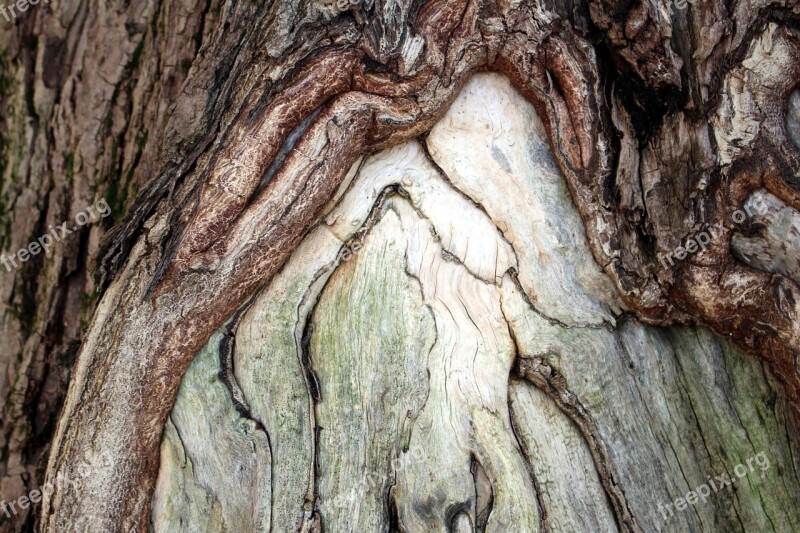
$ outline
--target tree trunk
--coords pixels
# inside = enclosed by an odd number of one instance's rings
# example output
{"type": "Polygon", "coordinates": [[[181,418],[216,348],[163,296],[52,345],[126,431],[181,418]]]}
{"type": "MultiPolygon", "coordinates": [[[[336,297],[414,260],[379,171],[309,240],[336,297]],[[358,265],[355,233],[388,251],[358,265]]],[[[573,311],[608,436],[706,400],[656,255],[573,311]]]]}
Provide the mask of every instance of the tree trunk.
{"type": "Polygon", "coordinates": [[[335,2],[84,2],[42,3],[0,22],[0,168],[3,224],[2,325],[4,351],[0,530],[99,531],[794,531],[800,529],[798,457],[800,318],[800,8],[797,3],[611,1],[520,3],[462,0],[335,2]]]}

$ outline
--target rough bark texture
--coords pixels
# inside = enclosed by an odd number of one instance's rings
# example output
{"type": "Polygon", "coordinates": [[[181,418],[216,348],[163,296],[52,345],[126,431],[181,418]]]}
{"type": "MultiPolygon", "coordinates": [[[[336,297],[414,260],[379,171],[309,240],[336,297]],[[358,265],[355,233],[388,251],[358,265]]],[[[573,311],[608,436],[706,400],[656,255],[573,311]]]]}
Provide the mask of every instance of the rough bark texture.
{"type": "Polygon", "coordinates": [[[486,0],[338,3],[317,1],[204,3],[75,1],[40,4],[0,29],[0,164],[3,249],[13,253],[104,197],[113,215],[76,232],[2,277],[3,400],[0,497],[11,501],[48,482],[57,490],[0,524],[4,529],[87,530],[337,530],[793,530],[798,528],[797,427],[800,404],[800,92],[800,8],[796,2],[494,2],[486,0]],[[658,507],[763,451],[772,463],[759,477],[665,520],[658,507]],[[370,485],[364,496],[345,496],[362,481],[370,485]],[[59,475],[81,480],[76,486],[57,485],[59,475]],[[700,233],[712,236],[698,251],[700,233]]]}

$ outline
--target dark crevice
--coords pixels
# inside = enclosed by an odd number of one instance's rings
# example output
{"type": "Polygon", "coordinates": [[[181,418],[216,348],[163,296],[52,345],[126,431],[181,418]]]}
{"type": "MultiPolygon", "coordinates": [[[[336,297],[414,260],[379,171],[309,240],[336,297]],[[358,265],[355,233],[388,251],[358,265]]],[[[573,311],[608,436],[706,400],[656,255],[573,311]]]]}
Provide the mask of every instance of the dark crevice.
{"type": "Polygon", "coordinates": [[[450,532],[455,531],[456,521],[459,515],[464,514],[471,520],[470,515],[470,501],[463,501],[449,505],[445,510],[444,518],[450,532]]]}
{"type": "MultiPolygon", "coordinates": [[[[532,455],[525,445],[524,440],[520,438],[520,434],[514,419],[510,393],[506,400],[511,430],[516,444],[520,451],[535,491],[540,519],[540,530],[543,532],[550,532],[550,526],[548,522],[548,517],[547,508],[545,504],[542,490],[530,459],[532,455]]],[[[513,360],[512,365],[519,364],[521,354],[519,342],[510,322],[501,306],[501,313],[513,345],[513,360]]]]}
{"type": "Polygon", "coordinates": [[[471,457],[471,470],[475,486],[476,500],[476,512],[475,529],[476,533],[485,533],[486,526],[494,504],[494,493],[493,488],[484,468],[474,455],[471,457]],[[482,486],[485,482],[488,493],[485,507],[480,507],[482,491],[482,486]]]}
{"type": "MultiPolygon", "coordinates": [[[[235,342],[235,331],[241,317],[252,302],[252,300],[248,305],[237,311],[229,323],[225,325],[225,330],[219,342],[218,349],[220,368],[218,375],[221,382],[225,385],[229,392],[231,400],[239,414],[245,418],[252,419],[251,411],[243,393],[240,388],[235,376],[234,364],[235,342]]],[[[254,419],[260,430],[264,429],[262,424],[254,419]]]]}
{"type": "MultiPolygon", "coordinates": [[[[253,304],[258,295],[258,292],[246,304],[236,311],[233,316],[225,326],[225,330],[219,342],[218,351],[220,366],[218,377],[228,390],[232,403],[241,417],[250,421],[254,424],[255,430],[263,432],[266,440],[270,464],[270,472],[275,472],[274,454],[270,435],[262,421],[253,415],[248,404],[245,396],[239,385],[235,375],[234,361],[235,347],[235,332],[242,317],[253,304]]],[[[274,496],[276,488],[273,475],[271,478],[271,495],[270,506],[274,508],[274,496]]],[[[270,513],[270,530],[272,530],[272,513],[270,513]]]]}
{"type": "MultiPolygon", "coordinates": [[[[317,407],[322,400],[323,393],[311,359],[311,342],[314,332],[313,315],[332,276],[330,274],[314,297],[315,298],[304,315],[297,317],[297,332],[302,331],[299,336],[297,348],[299,360],[309,394],[314,436],[313,449],[313,468],[310,491],[306,496],[306,505],[309,510],[305,522],[309,524],[318,523],[322,528],[323,519],[317,504],[319,500],[318,481],[321,471],[318,445],[321,428],[318,423],[317,407]]],[[[342,246],[337,254],[337,263],[317,273],[313,278],[298,308],[304,307],[307,298],[313,294],[312,288],[327,274],[331,273],[344,259],[343,251],[359,248],[370,231],[380,220],[384,211],[383,206],[391,196],[398,193],[399,187],[395,185],[389,185],[379,194],[363,224],[342,246]]]]}
{"type": "Polygon", "coordinates": [[[283,165],[287,156],[294,148],[297,143],[308,128],[315,120],[324,107],[319,107],[305,118],[287,137],[274,159],[272,163],[261,179],[259,184],[249,198],[247,204],[251,204],[254,200],[270,182],[283,165]]]}
{"type": "Polygon", "coordinates": [[[585,324],[581,323],[573,324],[568,324],[545,314],[535,306],[528,296],[521,284],[517,270],[512,267],[507,273],[530,310],[538,316],[552,325],[565,329],[584,329],[597,330],[604,329],[608,331],[614,331],[614,326],[604,320],[601,324],[585,324]]]}
{"type": "Polygon", "coordinates": [[[303,531],[317,524],[322,528],[322,517],[317,504],[319,500],[318,481],[321,474],[318,446],[321,428],[318,423],[317,405],[322,398],[318,379],[313,369],[310,359],[310,343],[313,331],[312,315],[318,304],[324,286],[319,291],[306,313],[301,315],[301,310],[304,306],[308,297],[313,296],[312,289],[321,278],[331,270],[325,269],[316,273],[310,283],[298,306],[295,329],[296,350],[299,364],[302,372],[308,395],[310,423],[313,432],[312,451],[313,461],[309,484],[304,503],[305,514],[303,531]]]}
{"type": "Polygon", "coordinates": [[[512,434],[515,442],[520,451],[527,470],[528,475],[533,485],[538,507],[538,511],[540,520],[540,531],[543,533],[550,533],[551,529],[548,520],[548,516],[547,507],[545,503],[543,491],[530,461],[531,454],[524,445],[524,441],[520,438],[519,431],[513,417],[509,415],[513,412],[509,397],[507,400],[507,406],[512,434]]]}
{"type": "Polygon", "coordinates": [[[560,410],[566,414],[575,424],[585,439],[593,458],[598,476],[608,498],[621,532],[641,533],[642,529],[638,525],[631,511],[622,489],[619,485],[619,475],[615,472],[613,463],[597,428],[588,412],[572,392],[568,390],[566,380],[562,375],[552,368],[540,357],[518,357],[513,373],[537,387],[553,400],[560,410]]]}
{"type": "Polygon", "coordinates": [[[385,500],[386,510],[388,521],[387,528],[388,526],[388,533],[401,533],[399,518],[399,513],[394,493],[396,480],[395,480],[389,488],[386,494],[385,500]]]}

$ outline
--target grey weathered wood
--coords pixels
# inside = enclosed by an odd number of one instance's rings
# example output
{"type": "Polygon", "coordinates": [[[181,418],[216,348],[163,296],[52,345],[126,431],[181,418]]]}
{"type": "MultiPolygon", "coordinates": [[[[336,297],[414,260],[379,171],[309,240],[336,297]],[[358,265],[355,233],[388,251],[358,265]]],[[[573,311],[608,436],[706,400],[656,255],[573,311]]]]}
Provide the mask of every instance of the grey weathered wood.
{"type": "MultiPolygon", "coordinates": [[[[601,269],[594,267],[585,231],[542,138],[534,108],[500,75],[476,75],[422,145],[414,141],[374,155],[357,165],[347,185],[271,284],[250,305],[236,328],[235,370],[253,417],[263,422],[275,460],[270,485],[274,509],[272,531],[293,531],[319,524],[334,531],[538,531],[789,531],[800,527],[800,481],[796,473],[796,441],[778,383],[761,362],[755,361],[706,329],[681,326],[666,328],[645,325],[624,310],[601,269]],[[733,489],[721,489],[686,511],[676,510],[674,500],[749,461],[753,466],[733,489]],[[514,198],[499,202],[499,192],[514,189],[514,198]]],[[[199,496],[174,483],[156,494],[155,509],[177,497],[192,502],[199,496]]],[[[202,451],[212,457],[238,455],[219,439],[202,451]]],[[[202,394],[207,385],[184,380],[176,409],[187,394],[202,394]]],[[[167,460],[159,474],[161,488],[174,468],[167,460]]],[[[157,531],[165,530],[159,514],[152,515],[157,531]]],[[[251,494],[253,510],[264,504],[251,494]]],[[[205,364],[198,357],[190,369],[205,364]]],[[[165,446],[176,438],[167,432],[165,446]]]]}

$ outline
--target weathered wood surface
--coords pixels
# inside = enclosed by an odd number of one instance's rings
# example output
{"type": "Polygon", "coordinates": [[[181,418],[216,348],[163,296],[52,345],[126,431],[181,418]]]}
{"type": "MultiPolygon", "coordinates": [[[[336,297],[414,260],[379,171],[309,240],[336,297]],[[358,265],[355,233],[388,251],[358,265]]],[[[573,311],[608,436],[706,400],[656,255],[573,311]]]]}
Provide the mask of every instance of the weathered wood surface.
{"type": "MultiPolygon", "coordinates": [[[[154,510],[174,501],[202,501],[241,485],[237,501],[218,498],[221,508],[273,509],[272,531],[306,530],[318,521],[329,531],[617,531],[791,531],[800,527],[800,481],[796,473],[797,436],[789,430],[787,405],[767,368],[702,328],[645,326],[622,307],[607,276],[594,264],[580,220],[551,156],[534,110],[501,76],[480,74],[470,80],[455,103],[422,144],[415,140],[362,161],[348,189],[234,326],[234,373],[251,417],[269,436],[270,457],[257,448],[240,455],[235,424],[219,438],[170,430],[165,434],[162,457],[154,510]],[[722,490],[683,513],[664,507],[714,477],[763,452],[770,467],[758,467],[733,490],[722,490]],[[272,472],[267,489],[255,492],[242,473],[198,477],[196,465],[231,455],[260,464],[256,471],[272,472]],[[196,484],[206,489],[195,497],[196,484]]],[[[207,351],[219,352],[219,337],[214,336],[184,378],[174,413],[196,412],[199,420],[183,422],[188,430],[209,414],[194,397],[220,388],[192,378],[208,365],[207,351]]],[[[196,531],[206,528],[207,514],[186,505],[152,515],[156,531],[170,531],[169,523],[196,531]]],[[[227,417],[247,428],[227,396],[227,417]]]]}

